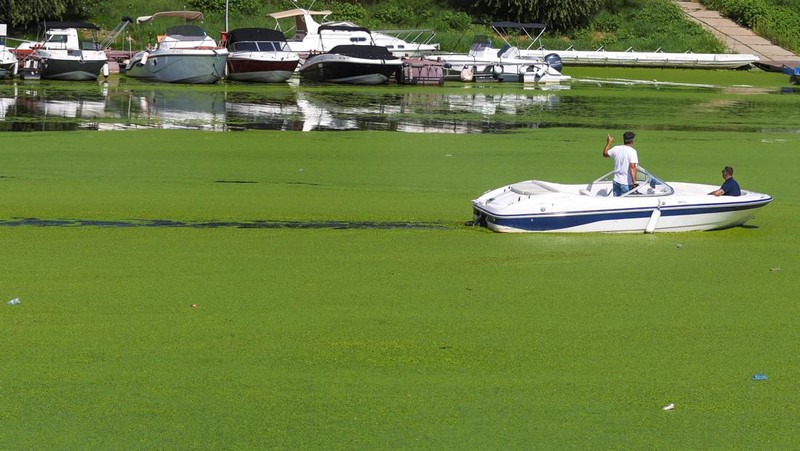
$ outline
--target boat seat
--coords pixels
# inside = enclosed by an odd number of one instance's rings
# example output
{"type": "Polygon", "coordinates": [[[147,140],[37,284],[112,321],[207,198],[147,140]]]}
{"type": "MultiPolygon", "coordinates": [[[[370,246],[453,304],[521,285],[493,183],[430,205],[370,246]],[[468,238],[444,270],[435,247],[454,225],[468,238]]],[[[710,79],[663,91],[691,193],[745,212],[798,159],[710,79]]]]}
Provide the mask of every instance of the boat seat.
{"type": "Polygon", "coordinates": [[[609,195],[609,191],[605,189],[601,189],[594,195],[597,197],[606,197],[609,195]]]}
{"type": "Polygon", "coordinates": [[[586,189],[580,189],[579,192],[580,195],[588,196],[592,196],[592,192],[586,189]]]}

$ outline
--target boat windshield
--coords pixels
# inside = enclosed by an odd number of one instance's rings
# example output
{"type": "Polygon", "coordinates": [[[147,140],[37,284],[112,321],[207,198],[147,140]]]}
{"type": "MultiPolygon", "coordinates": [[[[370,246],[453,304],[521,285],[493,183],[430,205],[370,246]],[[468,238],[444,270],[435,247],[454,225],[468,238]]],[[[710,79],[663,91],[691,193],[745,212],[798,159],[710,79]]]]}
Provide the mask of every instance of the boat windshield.
{"type": "MultiPolygon", "coordinates": [[[[673,188],[663,181],[642,167],[640,165],[637,169],[637,174],[636,187],[622,196],[643,196],[652,197],[672,195],[674,192],[673,188]]],[[[589,185],[590,191],[599,187],[608,185],[608,189],[602,192],[610,194],[614,173],[612,171],[597,179],[589,185]]]]}
{"type": "Polygon", "coordinates": [[[282,42],[262,41],[241,41],[234,43],[233,47],[235,51],[259,51],[266,52],[289,51],[287,44],[282,42]]]}

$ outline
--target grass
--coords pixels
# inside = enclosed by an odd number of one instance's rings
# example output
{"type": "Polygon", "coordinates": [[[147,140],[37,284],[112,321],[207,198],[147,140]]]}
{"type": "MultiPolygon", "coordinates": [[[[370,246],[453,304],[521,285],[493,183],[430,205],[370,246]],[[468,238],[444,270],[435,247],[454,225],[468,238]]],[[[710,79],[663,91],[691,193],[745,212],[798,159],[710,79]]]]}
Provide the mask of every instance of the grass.
{"type": "Polygon", "coordinates": [[[732,164],[743,187],[772,194],[776,199],[743,228],[701,233],[638,235],[503,235],[461,225],[470,218],[469,200],[488,188],[532,177],[569,182],[585,180],[606,171],[610,163],[599,156],[606,130],[553,128],[498,135],[414,135],[373,132],[303,133],[268,132],[218,133],[163,131],[4,134],[2,156],[3,218],[87,219],[427,221],[439,224],[440,229],[284,229],[160,227],[2,227],[0,300],[20,296],[20,306],[0,305],[5,352],[0,355],[0,448],[499,448],[563,448],[792,447],[798,410],[793,395],[800,367],[791,357],[798,334],[792,324],[798,255],[792,226],[798,219],[797,187],[784,170],[795,162],[796,134],[645,131],[637,141],[643,165],[666,178],[718,184],[720,166],[732,164]],[[750,381],[753,373],[767,373],[767,382],[750,381]],[[246,180],[258,183],[228,185],[217,180],[246,180]],[[675,411],[660,410],[673,401],[675,411]]]}

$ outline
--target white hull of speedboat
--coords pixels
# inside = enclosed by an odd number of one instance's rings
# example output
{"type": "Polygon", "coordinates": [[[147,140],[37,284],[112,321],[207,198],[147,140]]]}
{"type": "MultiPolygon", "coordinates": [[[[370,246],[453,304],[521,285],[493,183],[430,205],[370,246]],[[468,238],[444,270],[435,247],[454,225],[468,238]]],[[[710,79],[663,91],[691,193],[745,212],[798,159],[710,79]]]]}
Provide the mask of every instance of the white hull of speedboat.
{"type": "Polygon", "coordinates": [[[472,201],[474,222],[496,232],[625,232],[629,233],[703,231],[740,226],[753,217],[755,211],[772,201],[772,197],[766,194],[744,191],[740,197],[708,195],[719,186],[688,183],[664,183],[641,169],[648,178],[635,189],[620,197],[610,196],[611,182],[605,177],[586,185],[568,185],[534,180],[517,183],[490,191],[472,201]]]}

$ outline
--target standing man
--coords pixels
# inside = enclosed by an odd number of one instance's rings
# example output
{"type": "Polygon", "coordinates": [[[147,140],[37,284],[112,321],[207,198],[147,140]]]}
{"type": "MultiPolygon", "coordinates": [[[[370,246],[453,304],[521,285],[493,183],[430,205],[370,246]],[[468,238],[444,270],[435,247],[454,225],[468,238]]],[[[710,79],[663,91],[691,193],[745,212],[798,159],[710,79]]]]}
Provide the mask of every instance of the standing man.
{"type": "Polygon", "coordinates": [[[607,142],[603,151],[603,157],[613,157],[614,163],[613,194],[617,197],[631,190],[635,187],[637,173],[638,155],[637,151],[632,147],[635,135],[632,131],[628,131],[623,134],[624,144],[611,147],[613,138],[609,133],[607,137],[607,142]]]}
{"type": "Polygon", "coordinates": [[[720,189],[714,191],[708,194],[716,196],[726,195],[729,196],[740,196],[741,192],[739,184],[733,178],[733,168],[727,165],[722,172],[722,176],[725,180],[720,189]]]}

